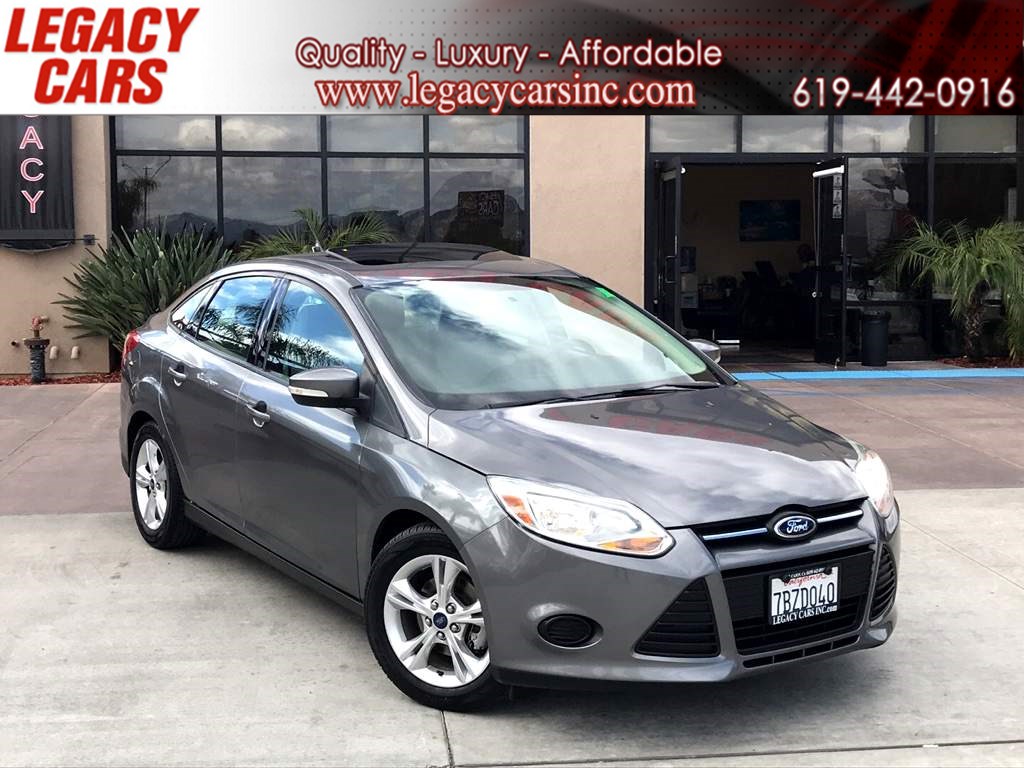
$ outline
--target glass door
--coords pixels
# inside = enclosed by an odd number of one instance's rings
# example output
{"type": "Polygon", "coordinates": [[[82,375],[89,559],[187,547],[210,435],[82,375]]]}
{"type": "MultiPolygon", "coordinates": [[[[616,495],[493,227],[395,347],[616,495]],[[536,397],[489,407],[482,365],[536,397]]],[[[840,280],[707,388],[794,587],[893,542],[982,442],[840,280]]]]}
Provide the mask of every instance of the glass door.
{"type": "Polygon", "coordinates": [[[657,287],[654,311],[661,320],[677,330],[683,330],[681,312],[682,308],[681,293],[683,274],[689,270],[689,265],[683,263],[681,243],[682,234],[683,178],[685,171],[680,158],[674,157],[668,160],[657,160],[654,167],[657,222],[656,234],[657,240],[657,287]]]}
{"type": "Polygon", "coordinates": [[[848,273],[845,229],[847,204],[847,162],[841,159],[820,163],[812,175],[814,202],[815,257],[816,261],[815,289],[813,294],[815,301],[815,362],[839,366],[846,366],[846,310],[848,273]]]}

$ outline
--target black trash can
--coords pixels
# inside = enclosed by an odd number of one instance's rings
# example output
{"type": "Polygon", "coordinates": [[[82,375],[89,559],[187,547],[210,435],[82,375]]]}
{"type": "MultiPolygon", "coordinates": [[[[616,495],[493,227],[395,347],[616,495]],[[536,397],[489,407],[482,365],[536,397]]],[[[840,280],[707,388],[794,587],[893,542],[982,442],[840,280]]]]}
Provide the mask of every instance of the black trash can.
{"type": "Polygon", "coordinates": [[[888,343],[890,312],[869,310],[861,313],[861,365],[866,366],[874,366],[883,367],[887,365],[888,351],[888,343]]]}

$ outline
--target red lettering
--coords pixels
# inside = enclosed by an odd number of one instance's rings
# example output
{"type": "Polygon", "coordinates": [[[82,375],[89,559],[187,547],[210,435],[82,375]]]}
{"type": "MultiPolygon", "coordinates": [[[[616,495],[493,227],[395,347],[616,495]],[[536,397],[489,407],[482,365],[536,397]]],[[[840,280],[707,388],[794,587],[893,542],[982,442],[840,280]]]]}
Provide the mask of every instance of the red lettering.
{"type": "Polygon", "coordinates": [[[147,7],[139,10],[134,14],[127,43],[128,50],[134,53],[146,53],[156,48],[157,38],[155,34],[143,35],[143,26],[148,23],[158,25],[162,17],[162,12],[158,8],[147,7]]]}
{"type": "Polygon", "coordinates": [[[13,10],[4,51],[9,53],[18,52],[27,52],[29,49],[28,45],[20,40],[22,26],[25,13],[25,8],[17,8],[13,10]]]}
{"type": "Polygon", "coordinates": [[[66,14],[63,33],[61,39],[61,50],[65,52],[80,52],[88,49],[92,28],[91,24],[81,22],[94,22],[95,14],[91,8],[73,8],[66,14]]]}
{"type": "Polygon", "coordinates": [[[85,103],[95,103],[97,91],[97,66],[98,62],[94,59],[84,59],[79,64],[67,88],[63,101],[67,103],[75,103],[81,97],[85,103]]]}
{"type": "Polygon", "coordinates": [[[35,92],[35,99],[37,103],[46,104],[53,104],[58,102],[62,99],[64,92],[63,86],[59,85],[50,86],[50,79],[52,75],[64,76],[68,74],[69,68],[67,61],[63,59],[46,59],[41,66],[35,92]]]}
{"type": "Polygon", "coordinates": [[[32,52],[54,52],[56,48],[54,43],[48,41],[48,37],[52,34],[58,32],[60,28],[59,24],[56,20],[62,15],[64,9],[56,8],[44,8],[40,10],[32,47],[32,52]]]}
{"type": "Polygon", "coordinates": [[[169,8],[167,11],[167,21],[170,32],[170,39],[168,52],[173,53],[179,52],[183,36],[199,12],[199,8],[190,8],[185,11],[184,15],[179,17],[179,11],[175,8],[169,8]]]}
{"type": "Polygon", "coordinates": [[[119,53],[124,51],[124,9],[113,8],[107,11],[97,30],[96,35],[92,42],[91,51],[96,52],[102,51],[107,46],[110,51],[119,53]]]}
{"type": "Polygon", "coordinates": [[[147,89],[136,89],[134,93],[134,102],[141,104],[151,104],[157,102],[162,94],[162,81],[155,75],[166,73],[167,69],[167,62],[163,59],[147,59],[140,64],[138,70],[138,79],[147,89]]]}
{"type": "Polygon", "coordinates": [[[134,61],[126,59],[111,59],[108,63],[100,100],[105,103],[116,101],[120,103],[129,103],[132,92],[132,79],[135,69],[134,61]],[[115,88],[117,91],[116,100],[114,94],[115,88]]]}
{"type": "Polygon", "coordinates": [[[42,180],[46,174],[40,171],[33,175],[29,175],[28,168],[30,164],[39,167],[43,167],[43,161],[39,158],[31,157],[26,159],[21,163],[20,170],[21,176],[25,181],[32,182],[36,182],[42,180]]]}

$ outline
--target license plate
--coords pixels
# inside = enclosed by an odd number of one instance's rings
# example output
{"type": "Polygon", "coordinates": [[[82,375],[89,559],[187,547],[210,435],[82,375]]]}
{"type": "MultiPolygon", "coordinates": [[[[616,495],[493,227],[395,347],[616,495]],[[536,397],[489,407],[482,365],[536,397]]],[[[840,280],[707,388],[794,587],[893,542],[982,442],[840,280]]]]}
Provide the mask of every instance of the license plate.
{"type": "Polygon", "coordinates": [[[769,594],[771,626],[778,625],[837,612],[839,602],[839,565],[807,569],[792,573],[771,577],[769,594]]]}

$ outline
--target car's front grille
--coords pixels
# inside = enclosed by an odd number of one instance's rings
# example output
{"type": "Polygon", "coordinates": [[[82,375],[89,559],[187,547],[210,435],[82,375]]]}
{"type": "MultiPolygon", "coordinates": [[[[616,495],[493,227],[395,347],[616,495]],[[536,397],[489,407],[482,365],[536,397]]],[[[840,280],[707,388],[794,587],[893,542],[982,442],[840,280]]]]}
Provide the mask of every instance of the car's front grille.
{"type": "Polygon", "coordinates": [[[638,654],[655,656],[678,657],[713,657],[719,655],[719,644],[713,609],[705,579],[700,579],[690,584],[658,619],[637,644],[635,649],[638,654]]]}
{"type": "Polygon", "coordinates": [[[894,559],[888,546],[883,546],[880,559],[870,614],[870,621],[877,620],[886,614],[890,609],[895,600],[897,585],[897,573],[894,559]]]}
{"type": "MultiPolygon", "coordinates": [[[[785,546],[790,542],[780,542],[768,533],[768,521],[781,510],[776,510],[770,513],[695,526],[692,529],[711,550],[723,547],[771,541],[785,546]]],[[[855,525],[862,516],[863,498],[814,507],[790,506],[779,508],[807,514],[815,518],[818,526],[815,535],[855,525]]]]}
{"type": "Polygon", "coordinates": [[[869,546],[818,556],[722,572],[728,599],[737,649],[741,654],[749,655],[827,639],[856,629],[860,624],[868,599],[874,555],[869,546]],[[838,565],[840,576],[838,611],[774,626],[770,623],[769,600],[769,581],[771,576],[820,565],[838,565]]]}

